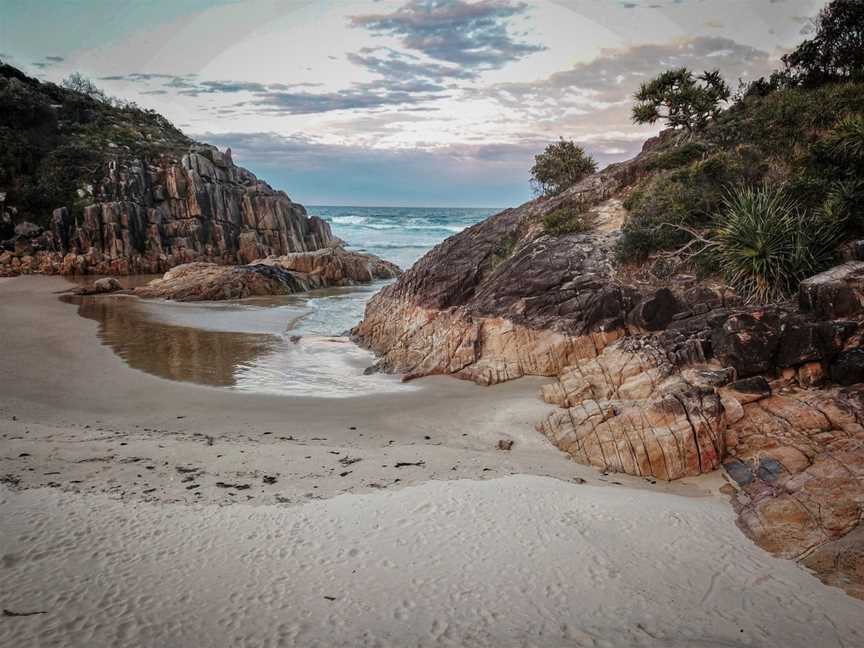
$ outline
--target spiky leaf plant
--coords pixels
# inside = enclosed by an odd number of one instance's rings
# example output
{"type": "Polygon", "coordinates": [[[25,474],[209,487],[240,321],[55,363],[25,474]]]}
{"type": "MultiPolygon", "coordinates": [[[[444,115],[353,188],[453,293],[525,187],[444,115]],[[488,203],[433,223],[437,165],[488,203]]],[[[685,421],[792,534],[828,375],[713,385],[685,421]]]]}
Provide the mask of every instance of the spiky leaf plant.
{"type": "Polygon", "coordinates": [[[786,298],[796,291],[800,281],[828,267],[833,260],[842,229],[838,222],[823,216],[808,216],[780,189],[761,187],[743,187],[732,190],[726,198],[713,235],[711,249],[727,281],[748,301],[762,303],[786,298]]]}

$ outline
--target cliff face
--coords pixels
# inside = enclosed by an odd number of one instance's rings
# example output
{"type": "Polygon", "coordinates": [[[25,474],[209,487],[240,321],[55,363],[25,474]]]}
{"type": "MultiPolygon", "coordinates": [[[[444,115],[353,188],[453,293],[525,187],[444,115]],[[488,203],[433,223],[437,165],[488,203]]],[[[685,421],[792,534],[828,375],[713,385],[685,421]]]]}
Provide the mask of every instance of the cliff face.
{"type": "Polygon", "coordinates": [[[92,192],[93,201],[75,215],[65,206],[54,210],[50,229],[39,232],[20,233],[12,239],[0,261],[9,271],[71,274],[76,273],[120,274],[159,273],[177,265],[194,261],[204,261],[222,264],[246,263],[265,256],[320,249],[334,243],[328,224],[320,219],[307,217],[305,209],[246,170],[233,164],[229,151],[224,154],[213,148],[195,147],[178,160],[161,158],[156,165],[135,159],[126,164],[111,162],[102,184],[92,192]]]}
{"type": "Polygon", "coordinates": [[[119,106],[27,77],[13,68],[0,64],[0,247],[0,274],[41,273],[92,273],[109,274],[160,273],[179,264],[196,261],[224,264],[246,263],[265,256],[317,250],[335,243],[328,225],[320,219],[307,216],[304,208],[232,162],[230,150],[222,154],[214,147],[194,143],[157,114],[132,106],[119,106]]]}
{"type": "Polygon", "coordinates": [[[864,597],[864,543],[858,525],[864,514],[864,270],[864,263],[854,260],[802,283],[799,300],[759,307],[745,305],[723,287],[680,274],[663,282],[616,263],[611,251],[627,215],[621,204],[633,184],[648,172],[653,155],[650,143],[639,157],[596,174],[556,198],[537,200],[501,213],[445,241],[369,302],[364,320],[353,332],[358,341],[379,354],[379,369],[412,375],[447,374],[488,385],[530,374],[556,378],[543,388],[542,398],[556,407],[536,428],[578,462],[652,479],[677,479],[725,468],[741,528],[762,546],[780,555],[805,561],[826,580],[864,597]],[[544,234],[543,216],[567,205],[586,210],[595,224],[591,231],[555,236],[544,234]]]}

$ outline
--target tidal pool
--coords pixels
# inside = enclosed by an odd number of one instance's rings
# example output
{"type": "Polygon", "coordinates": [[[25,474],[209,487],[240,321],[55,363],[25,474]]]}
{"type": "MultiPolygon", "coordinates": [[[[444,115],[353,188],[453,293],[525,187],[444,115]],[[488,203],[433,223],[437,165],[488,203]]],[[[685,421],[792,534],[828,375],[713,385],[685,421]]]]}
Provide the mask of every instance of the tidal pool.
{"type": "MultiPolygon", "coordinates": [[[[379,283],[366,286],[320,290],[304,294],[252,299],[230,302],[202,302],[182,303],[158,300],[143,300],[127,295],[65,296],[64,300],[77,305],[79,315],[98,322],[98,337],[131,367],[164,378],[252,392],[302,396],[345,397],[416,389],[414,385],[403,383],[395,376],[363,372],[375,362],[373,354],[357,346],[346,337],[347,331],[360,320],[366,301],[385,284],[379,283]]],[[[123,278],[124,287],[132,287],[145,283],[154,277],[123,278]]],[[[95,277],[71,279],[77,284],[91,283],[95,277]]]]}

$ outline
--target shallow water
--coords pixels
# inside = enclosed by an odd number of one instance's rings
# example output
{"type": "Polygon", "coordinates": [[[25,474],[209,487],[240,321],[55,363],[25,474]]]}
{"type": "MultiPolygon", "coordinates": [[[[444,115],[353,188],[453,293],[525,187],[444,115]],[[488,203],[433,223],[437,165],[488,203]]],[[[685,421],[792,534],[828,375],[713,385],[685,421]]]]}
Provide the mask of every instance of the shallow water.
{"type": "MultiPolygon", "coordinates": [[[[413,385],[400,382],[399,377],[363,373],[375,360],[373,355],[352,343],[344,335],[361,320],[366,302],[388,282],[376,282],[370,285],[325,289],[303,294],[223,302],[181,303],[121,296],[73,297],[65,298],[78,305],[80,316],[99,322],[99,339],[134,368],[164,378],[246,391],[301,396],[340,397],[417,389],[413,385]]],[[[309,213],[320,215],[331,223],[332,231],[353,249],[368,251],[407,268],[439,241],[483,219],[496,210],[327,207],[309,207],[309,213]]],[[[156,276],[121,277],[124,287],[143,285],[156,276]]],[[[91,283],[96,277],[69,278],[77,284],[91,283]]]]}
{"type": "Polygon", "coordinates": [[[346,337],[322,335],[322,315],[307,305],[311,300],[326,298],[320,295],[299,296],[228,303],[177,303],[157,301],[147,302],[128,296],[71,297],[66,299],[77,304],[80,316],[97,321],[99,339],[132,367],[160,377],[246,391],[302,396],[341,397],[415,389],[412,385],[401,383],[398,377],[377,374],[365,375],[364,370],[374,363],[374,356],[349,341],[346,337]]]}

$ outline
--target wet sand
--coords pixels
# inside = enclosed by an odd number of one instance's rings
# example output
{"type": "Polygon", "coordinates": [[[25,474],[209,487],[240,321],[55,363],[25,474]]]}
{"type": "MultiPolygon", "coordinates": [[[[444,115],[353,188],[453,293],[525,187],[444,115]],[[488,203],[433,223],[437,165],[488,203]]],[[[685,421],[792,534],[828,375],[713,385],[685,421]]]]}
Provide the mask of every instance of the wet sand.
{"type": "Polygon", "coordinates": [[[418,380],[405,390],[342,398],[290,397],[166,379],[140,369],[99,338],[99,323],[58,298],[69,283],[56,277],[0,278],[0,381],[0,606],[10,613],[0,618],[0,645],[29,646],[696,646],[853,646],[864,641],[864,603],[826,586],[796,564],[769,556],[739,533],[717,474],[670,484],[598,472],[570,461],[532,428],[548,407],[536,395],[542,380],[521,380],[487,389],[445,377],[418,380]],[[499,438],[516,441],[510,452],[496,449],[499,438]]]}

